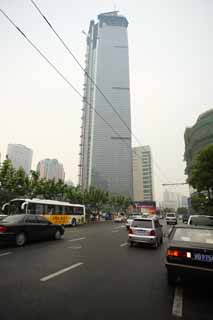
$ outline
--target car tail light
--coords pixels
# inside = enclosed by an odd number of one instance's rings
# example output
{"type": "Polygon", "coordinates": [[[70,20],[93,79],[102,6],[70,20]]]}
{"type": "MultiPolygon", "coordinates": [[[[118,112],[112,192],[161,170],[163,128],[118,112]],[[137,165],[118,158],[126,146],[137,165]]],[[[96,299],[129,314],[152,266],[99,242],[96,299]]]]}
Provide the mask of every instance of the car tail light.
{"type": "Polygon", "coordinates": [[[168,249],[167,252],[167,256],[172,257],[178,257],[187,258],[191,258],[191,252],[182,251],[178,250],[168,249]]]}
{"type": "Polygon", "coordinates": [[[0,232],[6,232],[7,231],[7,227],[3,226],[0,226],[0,232]]]}
{"type": "Polygon", "coordinates": [[[156,236],[156,231],[155,230],[151,230],[150,232],[150,236],[156,236]]]}
{"type": "Polygon", "coordinates": [[[132,234],[133,232],[131,228],[128,229],[128,234],[132,234]]]}

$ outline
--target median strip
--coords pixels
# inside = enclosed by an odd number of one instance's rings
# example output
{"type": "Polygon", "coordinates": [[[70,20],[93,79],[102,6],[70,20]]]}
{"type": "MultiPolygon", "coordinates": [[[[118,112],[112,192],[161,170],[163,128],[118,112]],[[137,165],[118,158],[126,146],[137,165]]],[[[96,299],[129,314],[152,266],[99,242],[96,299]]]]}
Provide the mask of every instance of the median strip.
{"type": "Polygon", "coordinates": [[[62,274],[78,267],[84,264],[82,262],[78,262],[80,263],[77,263],[71,266],[58,271],[54,273],[40,279],[41,282],[44,282],[49,280],[62,274]]]}
{"type": "Polygon", "coordinates": [[[12,254],[12,252],[8,252],[0,254],[0,257],[5,256],[12,254]]]}
{"type": "Polygon", "coordinates": [[[67,241],[72,242],[84,240],[87,239],[85,237],[80,237],[82,238],[71,239],[67,241]]]}
{"type": "Polygon", "coordinates": [[[177,286],[175,289],[174,299],[173,303],[172,314],[173,315],[177,317],[182,317],[183,298],[183,289],[181,287],[177,286]]]}

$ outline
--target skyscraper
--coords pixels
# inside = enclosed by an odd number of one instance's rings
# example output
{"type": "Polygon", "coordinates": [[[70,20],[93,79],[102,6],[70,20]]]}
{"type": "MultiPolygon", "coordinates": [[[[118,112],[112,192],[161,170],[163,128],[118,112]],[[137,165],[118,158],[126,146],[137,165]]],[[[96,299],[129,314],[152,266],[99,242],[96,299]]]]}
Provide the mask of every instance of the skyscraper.
{"type": "Polygon", "coordinates": [[[152,156],[150,146],[140,146],[142,147],[137,147],[133,148],[133,188],[134,200],[137,201],[149,200],[152,201],[154,200],[153,191],[153,175],[152,160],[152,156]]]}
{"type": "Polygon", "coordinates": [[[87,37],[86,68],[86,72],[94,81],[85,76],[84,88],[83,111],[81,133],[79,175],[79,183],[83,190],[92,185],[114,193],[118,193],[128,196],[132,196],[132,165],[131,142],[131,135],[128,129],[131,129],[130,101],[129,72],[128,40],[127,33],[128,22],[126,18],[120,15],[119,16],[117,11],[98,15],[98,23],[91,20],[87,37]],[[120,117],[115,113],[106,98],[107,98],[116,110],[120,117]],[[110,125],[108,125],[96,114],[98,113],[110,125]],[[105,97],[101,94],[98,88],[104,93],[105,97]],[[114,132],[111,127],[115,129],[117,133],[114,132]],[[126,126],[122,121],[126,122],[126,126]],[[93,84],[96,83],[97,87],[93,84]]]}
{"type": "Polygon", "coordinates": [[[37,170],[39,174],[40,178],[45,178],[49,180],[51,179],[55,179],[56,181],[61,180],[63,180],[63,182],[65,178],[65,174],[64,170],[63,165],[59,163],[57,159],[46,159],[39,161],[39,163],[37,165],[37,170]]]}
{"type": "Polygon", "coordinates": [[[32,160],[33,151],[29,148],[23,145],[19,144],[8,144],[7,155],[8,159],[11,160],[12,164],[15,169],[23,168],[26,173],[29,174],[30,170],[31,170],[32,160]]]}

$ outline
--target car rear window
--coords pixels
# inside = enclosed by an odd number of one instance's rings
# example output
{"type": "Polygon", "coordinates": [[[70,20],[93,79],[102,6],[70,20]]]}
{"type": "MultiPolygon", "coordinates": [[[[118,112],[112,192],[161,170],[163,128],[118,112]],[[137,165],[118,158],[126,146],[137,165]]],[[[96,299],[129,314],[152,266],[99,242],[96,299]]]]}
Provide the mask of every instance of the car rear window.
{"type": "Polygon", "coordinates": [[[213,217],[191,217],[190,222],[191,225],[198,225],[209,226],[213,226],[213,217]]]}
{"type": "Polygon", "coordinates": [[[152,228],[152,221],[150,220],[137,220],[135,219],[132,223],[132,227],[145,228],[152,228]]]}
{"type": "Polygon", "coordinates": [[[167,214],[167,217],[175,217],[175,214],[167,214]]]}
{"type": "Polygon", "coordinates": [[[199,229],[181,228],[177,228],[173,236],[173,240],[177,241],[190,242],[200,243],[207,244],[213,244],[213,230],[203,229],[199,229]]]}

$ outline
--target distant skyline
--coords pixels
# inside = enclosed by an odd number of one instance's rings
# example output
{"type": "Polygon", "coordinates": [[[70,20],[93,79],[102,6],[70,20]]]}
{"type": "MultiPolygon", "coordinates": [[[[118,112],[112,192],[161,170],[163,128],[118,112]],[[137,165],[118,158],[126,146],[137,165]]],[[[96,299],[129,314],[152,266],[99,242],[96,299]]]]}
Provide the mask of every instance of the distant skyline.
{"type": "MultiPolygon", "coordinates": [[[[185,127],[193,125],[200,113],[212,108],[213,104],[212,82],[213,78],[213,46],[211,36],[213,29],[213,2],[206,0],[152,0],[148,1],[130,0],[117,0],[116,6],[127,18],[129,22],[128,33],[130,57],[130,81],[132,121],[132,129],[143,145],[150,145],[153,152],[155,184],[155,192],[158,199],[162,199],[162,182],[185,182],[183,157],[184,153],[184,133],[185,127]]],[[[58,158],[64,165],[67,178],[77,183],[82,102],[36,53],[0,13],[1,58],[0,63],[0,103],[1,107],[0,128],[0,153],[4,159],[8,143],[21,143],[33,149],[33,169],[41,158],[58,158]]],[[[100,13],[113,10],[113,4],[106,0],[77,1],[63,0],[59,2],[54,0],[40,0],[36,2],[83,64],[85,59],[85,37],[81,30],[87,32],[89,21],[100,13]]],[[[55,37],[28,0],[13,2],[2,0],[0,6],[53,61],[79,90],[83,93],[83,74],[55,37]]],[[[186,195],[187,187],[172,188],[186,195]]],[[[133,139],[133,146],[139,145],[133,139]]]]}

